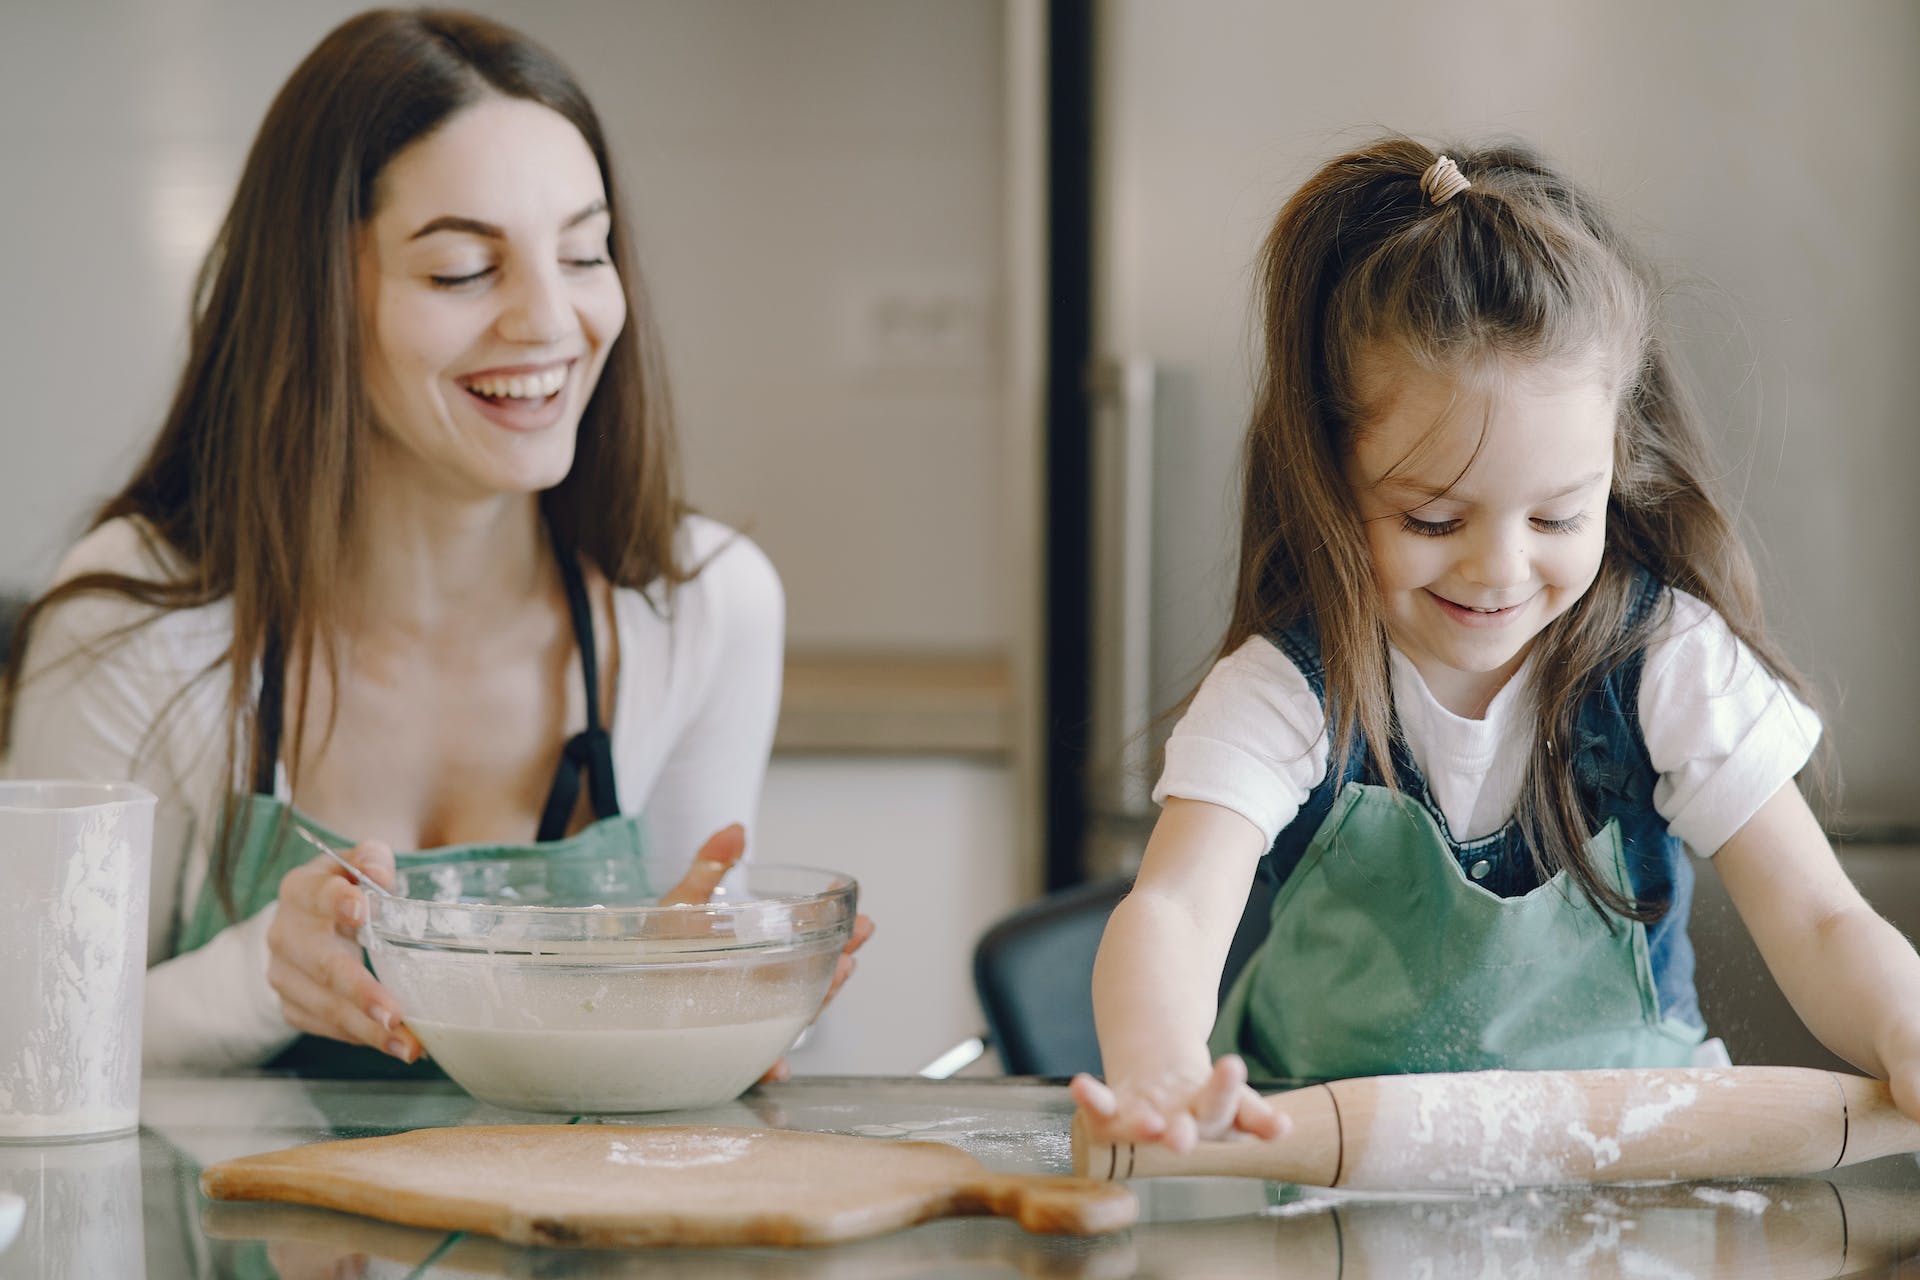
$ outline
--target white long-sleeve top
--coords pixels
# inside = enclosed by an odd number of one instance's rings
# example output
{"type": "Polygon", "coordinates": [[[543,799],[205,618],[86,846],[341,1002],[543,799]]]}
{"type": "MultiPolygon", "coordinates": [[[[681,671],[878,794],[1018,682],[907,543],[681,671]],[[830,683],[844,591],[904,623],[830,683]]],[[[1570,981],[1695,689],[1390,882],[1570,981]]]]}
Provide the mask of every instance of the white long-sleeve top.
{"type": "MultiPolygon", "coordinates": [[[[267,980],[269,907],[226,929],[196,951],[175,955],[176,941],[206,882],[222,804],[230,792],[250,790],[250,778],[225,776],[228,673],[219,661],[232,636],[228,602],[158,614],[119,595],[90,594],[64,603],[38,618],[28,640],[5,773],[12,777],[132,781],[157,795],[150,898],[143,1059],[149,1072],[220,1070],[255,1065],[272,1057],[295,1037],[267,980]]],[[[705,568],[674,591],[615,588],[612,617],[621,662],[607,724],[622,807],[647,817],[650,848],[691,857],[703,839],[732,822],[754,823],[778,711],[783,655],[784,599],[777,573],[751,541],[712,520],[690,516],[678,532],[684,559],[705,568]]],[[[178,571],[133,520],[110,520],[86,536],[64,557],[55,581],[102,570],[164,580],[178,571]]],[[[291,800],[282,769],[278,798],[291,800]]]]}

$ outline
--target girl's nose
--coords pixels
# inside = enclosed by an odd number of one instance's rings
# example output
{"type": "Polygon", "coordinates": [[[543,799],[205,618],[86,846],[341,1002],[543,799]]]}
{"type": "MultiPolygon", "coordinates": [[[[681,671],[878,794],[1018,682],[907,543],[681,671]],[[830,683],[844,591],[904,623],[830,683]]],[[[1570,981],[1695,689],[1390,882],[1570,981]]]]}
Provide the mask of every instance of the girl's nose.
{"type": "Polygon", "coordinates": [[[508,295],[507,304],[497,324],[502,336],[513,342],[532,345],[551,344],[570,335],[574,326],[574,316],[564,285],[555,269],[527,268],[520,271],[508,295]]]}
{"type": "Polygon", "coordinates": [[[1460,566],[1461,575],[1469,582],[1489,588],[1502,588],[1525,582],[1530,574],[1526,539],[1510,530],[1498,528],[1485,529],[1468,541],[1467,553],[1460,566]]]}

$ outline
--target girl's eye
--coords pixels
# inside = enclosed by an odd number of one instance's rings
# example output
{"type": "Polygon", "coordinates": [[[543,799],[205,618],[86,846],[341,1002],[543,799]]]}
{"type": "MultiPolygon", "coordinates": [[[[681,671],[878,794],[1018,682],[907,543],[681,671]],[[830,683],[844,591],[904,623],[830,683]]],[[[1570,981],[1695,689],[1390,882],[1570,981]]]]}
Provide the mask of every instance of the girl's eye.
{"type": "Polygon", "coordinates": [[[1426,537],[1439,537],[1452,533],[1459,525],[1459,520],[1449,520],[1433,522],[1420,520],[1404,512],[1401,517],[1401,525],[1406,532],[1426,537]]]}
{"type": "Polygon", "coordinates": [[[1574,533],[1583,528],[1586,522],[1586,513],[1581,513],[1565,519],[1536,518],[1533,522],[1535,526],[1543,531],[1551,533],[1574,533]]]}
{"type": "Polygon", "coordinates": [[[468,274],[460,275],[432,275],[428,278],[437,288],[457,288],[474,283],[492,274],[495,269],[489,266],[468,274]]]}
{"type": "Polygon", "coordinates": [[[589,269],[609,265],[610,259],[603,254],[599,256],[565,259],[566,265],[576,268],[589,269]]]}

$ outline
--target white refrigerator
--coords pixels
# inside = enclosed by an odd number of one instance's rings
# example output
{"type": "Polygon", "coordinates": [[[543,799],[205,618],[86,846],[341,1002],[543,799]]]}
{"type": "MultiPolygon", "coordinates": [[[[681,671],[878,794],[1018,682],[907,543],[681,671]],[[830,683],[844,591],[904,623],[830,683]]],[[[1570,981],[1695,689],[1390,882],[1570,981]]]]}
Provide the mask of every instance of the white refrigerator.
{"type": "MultiPolygon", "coordinates": [[[[1091,248],[1086,366],[1087,598],[1084,625],[1053,628],[1080,651],[1052,656],[1054,682],[1086,672],[1084,738],[1053,724],[1052,769],[1077,781],[1082,875],[1124,871],[1145,841],[1153,757],[1170,724],[1158,717],[1203,675],[1226,622],[1236,536],[1236,464],[1255,373],[1254,259],[1263,234],[1288,194],[1323,160],[1378,132],[1401,131],[1435,142],[1520,135],[1613,205],[1678,286],[1679,339],[1718,433],[1727,494],[1759,544],[1771,623],[1827,695],[1847,805],[1828,822],[1871,835],[1920,829],[1920,795],[1907,780],[1920,738],[1920,670],[1909,639],[1920,629],[1920,506],[1908,497],[1920,468],[1920,365],[1910,354],[1920,320],[1920,250],[1910,228],[1920,192],[1920,9],[1902,0],[1811,6],[1784,0],[1528,0],[1322,5],[1226,0],[1101,0],[1055,7],[1054,35],[1053,68],[1081,68],[1091,124],[1084,206],[1091,248]]],[[[1054,173],[1074,168],[1057,79],[1054,173]]],[[[1056,226],[1055,308],[1077,281],[1056,226]]]]}

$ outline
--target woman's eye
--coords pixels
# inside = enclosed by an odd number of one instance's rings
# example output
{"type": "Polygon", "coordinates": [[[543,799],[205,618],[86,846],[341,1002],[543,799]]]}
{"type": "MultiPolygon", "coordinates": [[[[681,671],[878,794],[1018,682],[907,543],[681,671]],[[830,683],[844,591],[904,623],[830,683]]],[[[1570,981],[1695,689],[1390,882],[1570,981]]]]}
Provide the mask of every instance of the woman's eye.
{"type": "Polygon", "coordinates": [[[1402,528],[1407,532],[1422,536],[1435,537],[1444,536],[1454,531],[1460,523],[1458,520],[1428,521],[1421,520],[1409,514],[1403,513],[1401,517],[1402,528]]]}
{"type": "Polygon", "coordinates": [[[609,265],[610,260],[604,253],[598,256],[570,258],[565,260],[566,265],[576,268],[587,269],[609,265]]]}
{"type": "Polygon", "coordinates": [[[456,275],[430,275],[429,279],[437,288],[456,288],[474,283],[492,274],[494,269],[489,266],[471,273],[456,275]]]}

